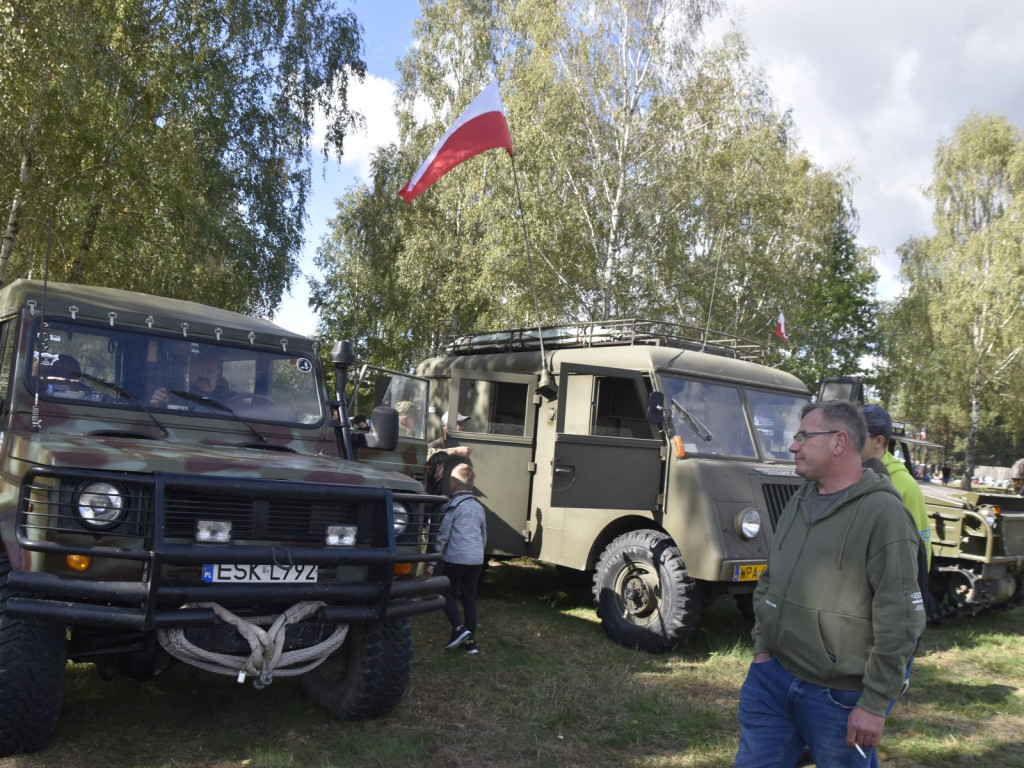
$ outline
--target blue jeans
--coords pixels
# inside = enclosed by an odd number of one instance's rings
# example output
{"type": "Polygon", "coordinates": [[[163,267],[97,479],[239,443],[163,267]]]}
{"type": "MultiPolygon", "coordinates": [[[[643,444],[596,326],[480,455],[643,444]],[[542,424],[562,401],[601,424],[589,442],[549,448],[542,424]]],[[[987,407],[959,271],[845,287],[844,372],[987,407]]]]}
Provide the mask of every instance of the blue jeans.
{"type": "Polygon", "coordinates": [[[740,742],[733,768],[793,768],[806,747],[810,747],[817,768],[878,768],[877,750],[862,746],[866,759],[855,748],[846,746],[848,717],[861,696],[860,692],[826,688],[803,681],[789,674],[774,657],[764,662],[751,664],[747,677],[741,689],[738,714],[740,729],[740,742]]]}

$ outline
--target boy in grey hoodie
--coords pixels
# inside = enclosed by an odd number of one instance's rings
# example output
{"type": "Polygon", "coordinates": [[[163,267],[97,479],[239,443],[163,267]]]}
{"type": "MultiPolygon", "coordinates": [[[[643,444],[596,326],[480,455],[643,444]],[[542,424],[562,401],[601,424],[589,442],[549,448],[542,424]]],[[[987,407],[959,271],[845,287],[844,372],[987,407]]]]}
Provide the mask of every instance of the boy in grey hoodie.
{"type": "Polygon", "coordinates": [[[451,637],[444,647],[449,650],[462,646],[468,654],[478,654],[478,648],[475,641],[477,626],[476,592],[483,565],[486,534],[485,510],[473,494],[475,475],[469,464],[460,464],[452,469],[450,480],[451,497],[445,508],[436,544],[442,553],[443,573],[449,577],[451,588],[445,595],[445,613],[453,628],[451,637]],[[462,604],[464,619],[460,617],[456,595],[462,604]]]}
{"type": "Polygon", "coordinates": [[[739,713],[741,736],[735,767],[794,766],[807,745],[819,766],[877,766],[877,748],[890,702],[901,692],[908,664],[925,624],[924,604],[917,582],[918,531],[889,479],[862,470],[860,456],[868,431],[858,406],[842,400],[808,405],[789,450],[794,454],[797,473],[807,481],[791,499],[778,521],[765,570],[755,592],[754,661],[741,691],[739,713]]]}

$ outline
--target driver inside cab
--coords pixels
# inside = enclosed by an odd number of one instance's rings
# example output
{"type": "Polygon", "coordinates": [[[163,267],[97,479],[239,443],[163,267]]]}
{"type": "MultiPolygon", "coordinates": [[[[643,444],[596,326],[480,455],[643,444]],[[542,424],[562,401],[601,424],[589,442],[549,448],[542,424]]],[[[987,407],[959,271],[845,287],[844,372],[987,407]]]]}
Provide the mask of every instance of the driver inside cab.
{"type": "MultiPolygon", "coordinates": [[[[223,365],[221,360],[216,356],[208,354],[198,354],[191,358],[186,377],[189,393],[206,397],[222,402],[236,394],[231,390],[227,381],[223,376],[223,365]]],[[[160,387],[154,391],[149,400],[150,405],[157,406],[166,406],[169,398],[169,393],[166,387],[160,387]]]]}

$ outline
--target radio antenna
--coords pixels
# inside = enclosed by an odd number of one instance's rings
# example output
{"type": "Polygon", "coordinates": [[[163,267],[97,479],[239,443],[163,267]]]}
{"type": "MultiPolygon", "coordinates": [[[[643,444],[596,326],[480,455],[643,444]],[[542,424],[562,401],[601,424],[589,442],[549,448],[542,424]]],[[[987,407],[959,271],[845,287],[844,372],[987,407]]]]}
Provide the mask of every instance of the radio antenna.
{"type": "Polygon", "coordinates": [[[524,241],[528,264],[528,270],[536,319],[542,360],[542,366],[536,392],[549,400],[557,397],[557,387],[550,369],[544,345],[543,332],[532,259],[532,254],[521,196],[514,156],[510,152],[514,183],[524,237],[524,241]]]}
{"type": "Polygon", "coordinates": [[[721,247],[716,260],[715,272],[712,285],[711,295],[709,300],[708,313],[702,340],[702,346],[700,351],[703,352],[707,345],[707,340],[710,333],[710,326],[712,313],[720,267],[721,259],[721,247]]]}
{"type": "Polygon", "coordinates": [[[46,315],[48,277],[52,223],[52,218],[48,217],[46,222],[47,226],[44,268],[43,289],[40,318],[40,327],[36,347],[34,378],[34,397],[31,412],[31,431],[38,432],[41,427],[41,423],[39,407],[39,395],[40,371],[43,361],[43,354],[49,351],[49,328],[46,315]]]}

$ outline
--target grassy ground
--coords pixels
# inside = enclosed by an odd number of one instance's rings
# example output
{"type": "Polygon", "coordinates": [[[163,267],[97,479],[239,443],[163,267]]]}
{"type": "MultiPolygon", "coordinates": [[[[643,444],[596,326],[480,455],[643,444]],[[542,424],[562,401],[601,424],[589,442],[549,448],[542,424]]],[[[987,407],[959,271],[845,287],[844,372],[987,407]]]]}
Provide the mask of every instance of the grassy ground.
{"type": "MultiPolygon", "coordinates": [[[[654,656],[621,648],[605,638],[592,610],[587,587],[559,579],[554,569],[519,561],[490,568],[483,584],[478,656],[442,650],[449,628],[440,613],[414,619],[415,659],[407,697],[393,714],[375,721],[352,723],[332,719],[307,700],[298,682],[282,678],[263,691],[179,666],[150,683],[101,682],[91,667],[70,667],[57,738],[48,751],[0,760],[1,768],[172,767],[258,768],[400,766],[404,768],[536,767],[645,768],[731,766],[738,734],[735,716],[737,697],[751,653],[749,635],[734,605],[724,598],[711,606],[691,643],[675,652],[654,656]]],[[[1019,608],[928,629],[915,664],[912,689],[891,714],[880,752],[883,765],[901,768],[946,768],[983,765],[1024,768],[1024,659],[1018,638],[1024,625],[1024,609],[1019,608]]]]}

